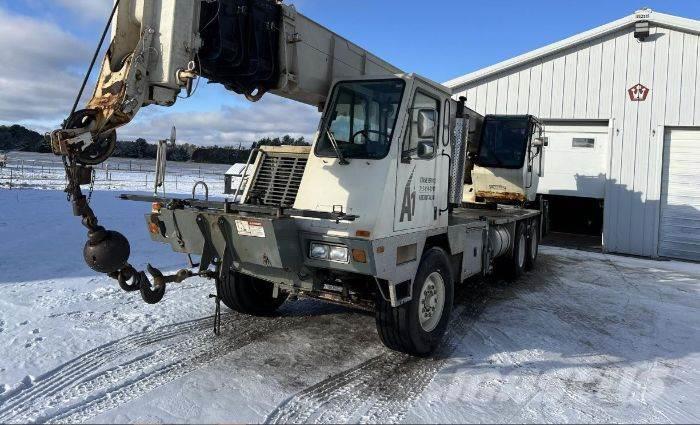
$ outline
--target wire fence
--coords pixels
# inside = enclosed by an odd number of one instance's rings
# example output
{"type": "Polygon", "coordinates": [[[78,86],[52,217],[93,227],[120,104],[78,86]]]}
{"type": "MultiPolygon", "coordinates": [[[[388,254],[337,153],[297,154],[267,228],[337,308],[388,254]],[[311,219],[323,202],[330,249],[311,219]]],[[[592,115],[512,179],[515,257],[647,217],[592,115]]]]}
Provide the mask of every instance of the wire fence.
{"type": "MultiPolygon", "coordinates": [[[[33,188],[61,190],[65,187],[67,182],[63,162],[47,159],[41,159],[9,158],[6,164],[0,166],[0,188],[10,189],[33,188]]],[[[98,190],[111,190],[120,189],[141,191],[146,190],[153,190],[155,175],[155,164],[149,164],[144,161],[117,160],[103,163],[95,167],[94,187],[98,190]]],[[[171,169],[166,173],[165,184],[165,191],[181,193],[189,193],[196,182],[203,181],[208,184],[211,194],[222,194],[224,190],[224,173],[227,166],[223,165],[198,165],[172,163],[171,169]]]]}

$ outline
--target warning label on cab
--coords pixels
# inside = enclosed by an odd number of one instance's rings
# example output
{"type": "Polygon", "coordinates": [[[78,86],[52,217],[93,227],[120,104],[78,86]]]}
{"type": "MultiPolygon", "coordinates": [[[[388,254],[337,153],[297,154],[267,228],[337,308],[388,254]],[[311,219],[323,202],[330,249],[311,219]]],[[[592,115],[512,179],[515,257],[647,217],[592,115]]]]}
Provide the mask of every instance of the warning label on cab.
{"type": "Polygon", "coordinates": [[[258,221],[246,220],[237,220],[235,221],[237,232],[241,236],[247,236],[252,237],[265,238],[265,233],[263,223],[258,221]]]}

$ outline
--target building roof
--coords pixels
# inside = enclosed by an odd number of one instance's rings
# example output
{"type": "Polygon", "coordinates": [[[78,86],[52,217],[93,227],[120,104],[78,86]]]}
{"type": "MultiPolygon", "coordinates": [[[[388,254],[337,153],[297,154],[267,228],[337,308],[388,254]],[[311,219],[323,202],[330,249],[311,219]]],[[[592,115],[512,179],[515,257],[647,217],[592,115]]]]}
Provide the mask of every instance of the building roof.
{"type": "Polygon", "coordinates": [[[538,59],[606,35],[640,22],[646,21],[657,26],[666,27],[691,32],[700,33],[700,21],[656,12],[649,9],[640,9],[633,14],[609,23],[524,54],[451,80],[443,83],[454,91],[459,89],[463,86],[490,76],[525,64],[538,59]]]}
{"type": "Polygon", "coordinates": [[[235,163],[237,164],[233,164],[225,174],[225,175],[242,176],[244,170],[246,165],[245,163],[235,163]]]}

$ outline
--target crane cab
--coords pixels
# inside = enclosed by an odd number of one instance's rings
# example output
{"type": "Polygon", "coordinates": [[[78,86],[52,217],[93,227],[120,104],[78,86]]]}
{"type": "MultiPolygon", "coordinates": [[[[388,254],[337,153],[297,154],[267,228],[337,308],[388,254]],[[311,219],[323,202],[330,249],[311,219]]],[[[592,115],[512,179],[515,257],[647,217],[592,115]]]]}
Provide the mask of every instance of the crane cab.
{"type": "Polygon", "coordinates": [[[504,204],[524,204],[536,199],[539,178],[544,176],[544,148],[548,142],[544,135],[544,125],[533,115],[486,115],[476,145],[470,147],[470,157],[473,167],[467,181],[464,200],[468,202],[480,202],[504,204]]]}

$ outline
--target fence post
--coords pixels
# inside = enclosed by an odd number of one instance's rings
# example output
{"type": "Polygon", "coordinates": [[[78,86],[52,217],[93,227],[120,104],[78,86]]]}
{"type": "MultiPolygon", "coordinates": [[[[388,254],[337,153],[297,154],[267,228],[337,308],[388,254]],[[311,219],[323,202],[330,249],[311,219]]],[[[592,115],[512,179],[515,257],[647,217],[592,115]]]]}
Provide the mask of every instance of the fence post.
{"type": "Polygon", "coordinates": [[[21,172],[23,178],[24,176],[24,160],[25,159],[21,160],[21,172]]]}
{"type": "Polygon", "coordinates": [[[175,174],[175,182],[176,190],[178,190],[178,176],[179,175],[175,174]]]}

